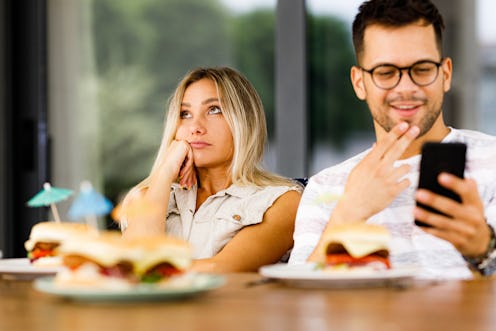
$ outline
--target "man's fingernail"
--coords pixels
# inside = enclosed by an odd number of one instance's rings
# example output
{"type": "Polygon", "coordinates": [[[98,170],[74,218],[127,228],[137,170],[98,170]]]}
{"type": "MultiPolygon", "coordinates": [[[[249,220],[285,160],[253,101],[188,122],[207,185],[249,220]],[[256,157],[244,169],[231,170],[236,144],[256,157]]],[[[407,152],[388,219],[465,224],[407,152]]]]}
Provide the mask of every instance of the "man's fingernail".
{"type": "Polygon", "coordinates": [[[410,128],[409,133],[412,136],[414,136],[418,135],[419,131],[419,128],[416,126],[414,126],[410,128]]]}

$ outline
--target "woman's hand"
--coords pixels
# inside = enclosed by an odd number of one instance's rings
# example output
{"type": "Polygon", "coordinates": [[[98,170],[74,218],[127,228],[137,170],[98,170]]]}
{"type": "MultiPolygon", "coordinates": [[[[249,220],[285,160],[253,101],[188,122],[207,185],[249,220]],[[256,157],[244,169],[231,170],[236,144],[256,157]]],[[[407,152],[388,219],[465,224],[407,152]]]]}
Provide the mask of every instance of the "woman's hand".
{"type": "Polygon", "coordinates": [[[181,166],[179,174],[179,184],[183,187],[189,189],[197,183],[196,169],[194,165],[193,153],[191,148],[188,143],[188,152],[181,166]]]}
{"type": "MultiPolygon", "coordinates": [[[[148,208],[146,214],[141,215],[127,216],[127,228],[123,234],[128,237],[138,235],[164,233],[171,185],[179,179],[180,185],[187,188],[191,188],[196,182],[196,171],[194,165],[192,149],[186,141],[182,140],[175,140],[169,147],[163,160],[159,166],[159,170],[150,179],[148,186],[140,191],[135,193],[135,198],[144,199],[142,200],[157,208],[148,208]]],[[[132,202],[130,197],[128,203],[132,202]]]]}
{"type": "Polygon", "coordinates": [[[156,178],[152,178],[152,183],[161,183],[162,185],[169,186],[178,179],[180,185],[189,189],[196,184],[196,172],[194,164],[193,153],[189,144],[183,140],[176,140],[172,142],[167,151],[163,165],[160,166],[160,171],[156,173],[156,178]]]}

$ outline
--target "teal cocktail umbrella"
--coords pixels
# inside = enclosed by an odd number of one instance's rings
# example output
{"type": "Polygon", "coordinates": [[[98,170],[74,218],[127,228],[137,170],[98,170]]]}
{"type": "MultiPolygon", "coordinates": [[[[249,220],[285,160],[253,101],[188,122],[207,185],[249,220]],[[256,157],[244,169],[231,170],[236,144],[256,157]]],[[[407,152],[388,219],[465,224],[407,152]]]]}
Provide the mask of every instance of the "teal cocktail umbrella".
{"type": "Polygon", "coordinates": [[[27,202],[27,206],[33,207],[50,206],[53,215],[56,222],[60,222],[59,214],[55,204],[61,201],[66,199],[73,194],[73,191],[68,189],[62,188],[52,187],[48,182],[43,184],[43,189],[27,202]]]}
{"type": "Polygon", "coordinates": [[[81,183],[80,192],[70,207],[68,215],[72,219],[76,219],[85,218],[88,225],[92,226],[98,231],[97,216],[102,216],[108,214],[113,209],[113,204],[101,194],[94,190],[90,182],[86,181],[81,183]]]}

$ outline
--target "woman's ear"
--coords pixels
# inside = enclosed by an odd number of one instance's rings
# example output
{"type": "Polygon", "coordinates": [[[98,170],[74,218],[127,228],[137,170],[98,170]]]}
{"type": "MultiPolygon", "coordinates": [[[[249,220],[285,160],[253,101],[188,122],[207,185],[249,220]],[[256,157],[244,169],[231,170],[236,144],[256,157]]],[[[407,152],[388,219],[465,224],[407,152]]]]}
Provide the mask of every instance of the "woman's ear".
{"type": "Polygon", "coordinates": [[[350,76],[351,80],[356,96],[361,100],[365,100],[367,95],[363,80],[363,70],[356,66],[351,67],[350,76]]]}

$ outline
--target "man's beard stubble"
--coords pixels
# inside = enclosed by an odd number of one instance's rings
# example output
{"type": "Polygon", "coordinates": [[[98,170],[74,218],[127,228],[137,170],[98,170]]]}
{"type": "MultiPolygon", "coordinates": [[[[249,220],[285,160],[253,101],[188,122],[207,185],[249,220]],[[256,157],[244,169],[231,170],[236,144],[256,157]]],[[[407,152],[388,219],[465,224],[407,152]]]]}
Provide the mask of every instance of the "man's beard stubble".
{"type": "MultiPolygon", "coordinates": [[[[431,109],[421,118],[419,123],[413,123],[408,120],[403,120],[411,125],[414,124],[418,126],[420,130],[419,134],[417,138],[422,136],[428,132],[432,127],[441,114],[441,108],[442,102],[442,98],[439,105],[436,110],[431,109]]],[[[378,113],[372,113],[373,120],[383,128],[388,133],[392,128],[398,124],[392,120],[388,114],[384,112],[378,113]]],[[[425,105],[425,98],[414,97],[407,100],[411,101],[423,101],[425,105]]],[[[394,101],[398,101],[399,98],[391,99],[386,101],[386,106],[389,110],[390,107],[389,104],[394,101]]],[[[369,107],[370,110],[370,104],[369,107]]]]}

